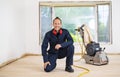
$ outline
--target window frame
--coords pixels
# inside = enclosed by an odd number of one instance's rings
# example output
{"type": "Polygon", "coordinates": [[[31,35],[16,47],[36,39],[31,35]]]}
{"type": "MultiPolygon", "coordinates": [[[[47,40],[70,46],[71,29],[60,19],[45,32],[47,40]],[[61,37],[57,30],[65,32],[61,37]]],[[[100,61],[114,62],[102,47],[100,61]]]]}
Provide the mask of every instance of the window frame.
{"type": "Polygon", "coordinates": [[[53,2],[46,1],[42,1],[44,2],[40,2],[39,5],[39,45],[41,42],[41,25],[40,21],[41,23],[40,12],[40,6],[47,6],[51,7],[52,11],[51,15],[52,13],[52,21],[54,17],[54,7],[76,7],[89,6],[87,7],[91,6],[95,7],[95,22],[96,20],[95,26],[97,33],[95,34],[96,38],[95,39],[97,43],[98,41],[98,5],[109,5],[109,9],[110,7],[109,11],[110,15],[109,13],[110,16],[110,19],[109,24],[110,22],[109,28],[110,32],[109,30],[110,34],[109,32],[110,36],[109,34],[110,39],[109,37],[110,41],[106,43],[107,42],[99,42],[102,44],[112,44],[112,6],[111,8],[112,4],[111,1],[68,1],[70,2],[66,1],[61,2],[63,1],[59,2],[60,1],[51,1],[53,2]]]}
{"type": "Polygon", "coordinates": [[[107,42],[100,42],[100,44],[110,44],[108,45],[112,44],[112,6],[111,1],[108,1],[108,3],[101,3],[97,4],[96,9],[96,14],[97,18],[96,21],[97,19],[96,24],[97,30],[96,28],[97,32],[97,42],[99,42],[98,39],[98,21],[99,23],[98,18],[99,20],[98,13],[98,5],[109,5],[109,18],[110,16],[109,22],[110,26],[109,24],[109,33],[110,31],[109,35],[109,39],[110,41],[106,43],[107,42]]]}

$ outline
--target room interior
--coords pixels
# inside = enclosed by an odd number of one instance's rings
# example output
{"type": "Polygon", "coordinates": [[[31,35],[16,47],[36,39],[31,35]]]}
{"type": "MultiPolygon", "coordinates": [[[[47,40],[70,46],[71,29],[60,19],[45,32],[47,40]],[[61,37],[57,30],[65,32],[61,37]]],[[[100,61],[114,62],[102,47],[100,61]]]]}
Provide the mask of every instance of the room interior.
{"type": "MultiPolygon", "coordinates": [[[[78,65],[86,68],[90,70],[89,73],[87,73],[79,77],[96,77],[96,75],[98,75],[104,77],[108,77],[106,76],[112,77],[116,76],[116,77],[120,76],[119,71],[120,71],[119,67],[120,61],[119,62],[120,56],[120,47],[119,41],[120,37],[119,35],[120,31],[119,28],[120,22],[119,24],[120,12],[119,6],[120,1],[118,0],[58,0],[60,1],[54,0],[0,0],[0,77],[34,77],[59,77],[63,76],[64,77],[78,77],[81,73],[85,71],[84,69],[74,67],[75,71],[74,73],[68,73],[64,71],[65,65],[64,60],[66,59],[58,60],[57,62],[58,64],[56,68],[53,72],[48,73],[44,72],[43,67],[43,59],[41,53],[41,42],[42,44],[41,35],[42,35],[41,30],[42,26],[40,20],[41,22],[40,13],[41,15],[40,7],[45,5],[46,6],[53,6],[51,7],[57,6],[57,7],[61,5],[76,6],[90,5],[92,3],[102,3],[106,4],[106,1],[110,3],[110,19],[109,23],[110,27],[109,29],[110,33],[110,38],[109,42],[105,43],[100,43],[102,47],[106,47],[105,51],[107,54],[109,59],[109,63],[107,65],[99,66],[92,65],[88,64],[86,64],[84,59],[82,59],[76,62],[73,64],[78,65]],[[64,3],[68,3],[67,5],[64,3]]],[[[74,60],[77,60],[81,58],[81,48],[75,44],[75,51],[74,60]]]]}

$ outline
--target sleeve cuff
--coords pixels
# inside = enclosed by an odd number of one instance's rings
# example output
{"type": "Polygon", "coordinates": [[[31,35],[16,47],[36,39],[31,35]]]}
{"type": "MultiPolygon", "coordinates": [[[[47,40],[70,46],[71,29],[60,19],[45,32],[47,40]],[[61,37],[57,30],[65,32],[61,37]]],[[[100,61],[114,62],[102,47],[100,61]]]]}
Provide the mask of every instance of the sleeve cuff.
{"type": "Polygon", "coordinates": [[[48,61],[48,56],[43,56],[44,63],[48,61]]]}

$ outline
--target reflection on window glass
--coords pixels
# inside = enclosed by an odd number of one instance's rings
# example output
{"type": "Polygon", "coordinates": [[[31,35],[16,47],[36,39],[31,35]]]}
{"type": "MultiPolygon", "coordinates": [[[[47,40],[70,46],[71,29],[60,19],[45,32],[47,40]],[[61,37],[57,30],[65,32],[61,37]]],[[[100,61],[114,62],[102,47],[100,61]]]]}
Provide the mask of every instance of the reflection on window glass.
{"type": "Polygon", "coordinates": [[[43,6],[41,6],[40,9],[40,17],[41,23],[40,21],[41,29],[41,39],[43,40],[45,33],[49,31],[50,30],[52,26],[51,27],[52,17],[52,13],[51,15],[52,12],[51,7],[43,6]]]}
{"type": "Polygon", "coordinates": [[[96,32],[94,31],[96,31],[95,28],[95,13],[94,15],[95,11],[94,7],[56,7],[54,8],[55,16],[56,16],[60,17],[62,20],[62,24],[63,28],[64,28],[68,29],[73,38],[76,43],[77,41],[76,37],[77,37],[75,34],[75,30],[73,30],[79,27],[84,24],[87,24],[85,25],[89,26],[91,32],[93,36],[94,39],[96,37],[94,37],[96,32]]]}
{"type": "Polygon", "coordinates": [[[107,5],[98,5],[98,41],[101,42],[110,42],[110,29],[109,31],[110,27],[110,19],[109,10],[109,6],[107,5]]]}

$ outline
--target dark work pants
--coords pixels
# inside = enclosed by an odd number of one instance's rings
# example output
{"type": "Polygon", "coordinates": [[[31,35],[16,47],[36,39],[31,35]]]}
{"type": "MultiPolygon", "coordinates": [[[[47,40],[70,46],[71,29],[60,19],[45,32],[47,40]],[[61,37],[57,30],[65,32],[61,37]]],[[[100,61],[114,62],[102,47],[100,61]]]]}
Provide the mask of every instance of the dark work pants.
{"type": "Polygon", "coordinates": [[[74,47],[75,46],[71,45],[66,48],[61,48],[58,52],[57,54],[48,54],[48,61],[49,61],[51,65],[47,65],[46,69],[44,69],[46,72],[50,72],[51,71],[56,67],[56,63],[57,59],[60,59],[66,57],[66,66],[69,66],[73,65],[73,59],[74,51],[74,47]]]}

